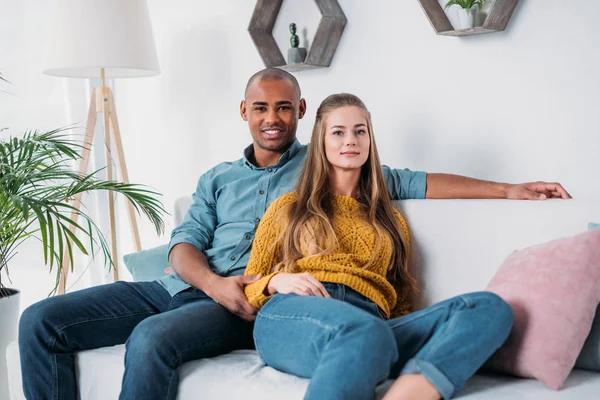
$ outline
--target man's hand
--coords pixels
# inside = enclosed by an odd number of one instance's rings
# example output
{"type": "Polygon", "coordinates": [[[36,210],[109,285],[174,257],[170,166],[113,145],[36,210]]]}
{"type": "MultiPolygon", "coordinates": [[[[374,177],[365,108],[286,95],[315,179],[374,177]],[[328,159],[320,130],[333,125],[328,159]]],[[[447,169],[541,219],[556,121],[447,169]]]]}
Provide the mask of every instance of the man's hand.
{"type": "Polygon", "coordinates": [[[269,294],[279,293],[283,294],[294,293],[300,295],[308,295],[324,297],[331,297],[321,282],[308,273],[278,273],[271,278],[267,287],[269,294]]]}
{"type": "Polygon", "coordinates": [[[247,321],[254,321],[258,310],[251,305],[248,301],[244,291],[244,286],[252,283],[261,278],[260,274],[252,276],[237,276],[227,277],[215,276],[206,291],[207,295],[223,306],[232,313],[247,321]]]}
{"type": "Polygon", "coordinates": [[[561,184],[554,182],[555,183],[541,182],[531,182],[527,183],[510,185],[507,189],[506,194],[506,199],[525,200],[543,200],[549,198],[555,198],[570,199],[571,197],[569,193],[563,188],[561,184]]]}

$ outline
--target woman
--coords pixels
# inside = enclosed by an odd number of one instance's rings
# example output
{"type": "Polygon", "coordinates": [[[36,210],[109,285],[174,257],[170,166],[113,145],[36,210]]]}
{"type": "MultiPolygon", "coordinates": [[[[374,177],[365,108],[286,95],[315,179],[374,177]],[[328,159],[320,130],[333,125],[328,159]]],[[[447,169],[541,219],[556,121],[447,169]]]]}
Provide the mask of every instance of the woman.
{"type": "Polygon", "coordinates": [[[450,399],[506,339],[512,326],[511,308],[496,295],[486,292],[463,295],[410,314],[409,295],[417,289],[407,267],[410,245],[408,227],[403,217],[393,206],[386,187],[374,139],[370,114],[360,99],[350,94],[335,94],[326,98],[318,109],[306,163],[295,191],[282,196],[269,207],[257,231],[246,275],[262,274],[262,278],[246,287],[246,294],[251,304],[260,309],[255,322],[254,333],[256,348],[265,363],[279,370],[311,379],[305,399],[373,399],[377,384],[389,377],[397,378],[384,399],[450,399]]]}

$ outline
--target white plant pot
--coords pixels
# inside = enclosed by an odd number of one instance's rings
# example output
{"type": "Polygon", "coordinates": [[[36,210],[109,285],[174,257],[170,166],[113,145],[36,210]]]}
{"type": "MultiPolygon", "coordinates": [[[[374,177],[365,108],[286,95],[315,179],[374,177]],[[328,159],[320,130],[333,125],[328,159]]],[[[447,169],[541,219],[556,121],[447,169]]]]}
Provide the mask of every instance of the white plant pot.
{"type": "Polygon", "coordinates": [[[18,323],[20,308],[20,292],[15,289],[3,289],[12,293],[5,297],[0,297],[0,399],[9,399],[7,366],[6,359],[6,349],[9,343],[16,340],[18,323]]]}
{"type": "Polygon", "coordinates": [[[478,8],[476,7],[471,8],[468,12],[464,9],[457,5],[452,5],[447,11],[447,15],[452,25],[455,30],[466,29],[472,29],[477,19],[478,8]]]}

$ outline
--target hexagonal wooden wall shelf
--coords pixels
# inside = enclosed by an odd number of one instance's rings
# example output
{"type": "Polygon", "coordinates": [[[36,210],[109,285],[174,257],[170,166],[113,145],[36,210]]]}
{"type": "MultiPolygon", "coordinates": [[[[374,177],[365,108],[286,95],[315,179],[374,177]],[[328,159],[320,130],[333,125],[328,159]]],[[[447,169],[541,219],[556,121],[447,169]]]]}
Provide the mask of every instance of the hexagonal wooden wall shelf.
{"type": "Polygon", "coordinates": [[[337,0],[314,0],[322,16],[322,17],[304,63],[287,64],[285,59],[272,35],[273,28],[282,4],[283,0],[257,0],[248,30],[253,41],[266,67],[275,67],[290,71],[296,71],[326,67],[330,65],[344,30],[347,20],[337,0]]]}
{"type": "Polygon", "coordinates": [[[453,36],[464,36],[503,31],[506,27],[508,22],[511,17],[518,0],[493,0],[487,16],[482,26],[467,29],[455,30],[451,24],[438,0],[418,0],[426,14],[433,28],[438,35],[453,36]]]}

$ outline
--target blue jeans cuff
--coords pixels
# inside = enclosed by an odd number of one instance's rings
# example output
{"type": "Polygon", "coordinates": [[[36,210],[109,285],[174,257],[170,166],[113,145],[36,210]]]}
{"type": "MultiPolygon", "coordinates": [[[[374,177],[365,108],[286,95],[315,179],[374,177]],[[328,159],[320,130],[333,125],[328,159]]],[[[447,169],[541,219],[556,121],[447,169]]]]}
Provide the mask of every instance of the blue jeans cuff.
{"type": "Polygon", "coordinates": [[[455,387],[439,369],[429,362],[417,359],[411,359],[406,364],[400,373],[400,375],[407,374],[422,374],[430,383],[436,387],[442,398],[447,400],[451,398],[455,391],[455,387]]]}

